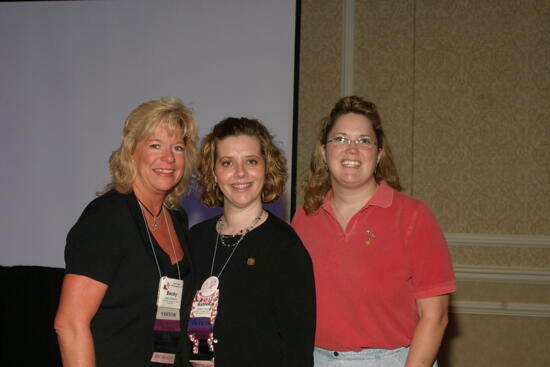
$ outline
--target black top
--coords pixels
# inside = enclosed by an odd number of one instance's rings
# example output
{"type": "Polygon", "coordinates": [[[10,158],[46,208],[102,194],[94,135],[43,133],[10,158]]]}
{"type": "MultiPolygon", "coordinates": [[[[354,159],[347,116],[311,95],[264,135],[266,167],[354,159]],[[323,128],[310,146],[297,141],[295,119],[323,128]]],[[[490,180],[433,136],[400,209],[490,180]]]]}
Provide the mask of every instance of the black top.
{"type": "MultiPolygon", "coordinates": [[[[315,325],[315,289],[311,259],[297,235],[289,225],[270,213],[268,218],[264,223],[247,234],[238,247],[220,276],[218,312],[214,328],[214,336],[217,340],[215,347],[215,367],[276,367],[304,367],[313,366],[313,352],[315,325]]],[[[219,216],[196,225],[191,230],[192,258],[196,271],[196,288],[199,289],[203,281],[209,277],[216,240],[215,224],[219,216]]],[[[218,275],[233,248],[218,245],[213,275],[218,275]]]]}
{"type": "MultiPolygon", "coordinates": [[[[151,366],[150,359],[152,355],[154,342],[153,325],[155,316],[159,274],[147,234],[144,219],[134,193],[124,194],[112,190],[90,202],[68,235],[65,253],[66,273],[84,275],[106,284],[108,288],[98,310],[91,323],[97,362],[98,367],[117,366],[151,366]]],[[[192,292],[190,273],[191,265],[189,259],[187,217],[183,211],[169,211],[185,257],[179,263],[180,270],[184,283],[184,289],[181,312],[182,330],[186,331],[187,310],[192,292]]],[[[154,248],[163,276],[178,277],[176,264],[171,264],[170,257],[161,249],[151,233],[154,248]]],[[[179,355],[177,365],[182,365],[185,356],[179,355]]]]}

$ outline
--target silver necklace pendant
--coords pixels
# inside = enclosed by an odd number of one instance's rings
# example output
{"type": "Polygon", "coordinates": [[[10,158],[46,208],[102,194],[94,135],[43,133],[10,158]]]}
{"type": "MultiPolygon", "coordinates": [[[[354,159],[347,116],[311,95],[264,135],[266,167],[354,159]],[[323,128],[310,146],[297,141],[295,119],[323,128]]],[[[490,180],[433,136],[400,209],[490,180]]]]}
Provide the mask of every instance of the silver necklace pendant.
{"type": "MultiPolygon", "coordinates": [[[[157,218],[161,215],[159,214],[163,213],[164,204],[161,204],[160,210],[159,211],[156,215],[147,208],[147,206],[140,201],[139,198],[136,197],[136,198],[138,202],[141,206],[143,208],[150,214],[153,220],[152,226],[155,231],[159,229],[159,225],[157,222],[157,218]]],[[[146,223],[147,225],[147,220],[146,223]]]]}

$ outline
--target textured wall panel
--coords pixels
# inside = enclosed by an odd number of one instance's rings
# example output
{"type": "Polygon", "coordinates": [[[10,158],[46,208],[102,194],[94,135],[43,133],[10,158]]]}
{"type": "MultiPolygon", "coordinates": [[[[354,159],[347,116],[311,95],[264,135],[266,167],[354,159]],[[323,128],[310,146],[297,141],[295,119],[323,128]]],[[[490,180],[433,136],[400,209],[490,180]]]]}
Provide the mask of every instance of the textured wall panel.
{"type": "Polygon", "coordinates": [[[546,366],[550,358],[550,350],[547,343],[550,338],[550,318],[490,316],[452,314],[443,346],[440,352],[439,363],[441,367],[489,367],[546,366]]]}
{"type": "Polygon", "coordinates": [[[549,147],[550,138],[548,101],[550,97],[548,73],[550,40],[548,29],[549,5],[543,5],[542,1],[452,1],[416,0],[415,55],[414,173],[413,190],[415,195],[425,200],[433,207],[446,231],[467,233],[550,234],[550,184],[549,147]]]}
{"type": "Polygon", "coordinates": [[[340,96],[340,81],[342,42],[342,4],[338,1],[324,0],[320,1],[306,0],[302,1],[301,22],[300,76],[299,95],[298,138],[297,175],[297,207],[302,205],[303,196],[301,191],[303,175],[308,170],[312,148],[316,139],[320,119],[328,113],[340,96]]]}
{"type": "Polygon", "coordinates": [[[413,87],[414,83],[414,34],[413,30],[414,22],[414,1],[356,1],[355,33],[354,88],[354,93],[376,103],[380,111],[382,121],[395,157],[402,185],[405,192],[412,193],[412,179],[413,135],[412,122],[414,103],[413,87]]]}
{"type": "Polygon", "coordinates": [[[356,1],[355,92],[379,104],[406,191],[426,201],[435,211],[445,231],[465,233],[525,234],[537,235],[550,234],[550,137],[548,101],[550,97],[550,33],[548,29],[550,2],[540,0],[516,1],[453,1],[425,0],[389,2],[380,0],[356,1]]]}

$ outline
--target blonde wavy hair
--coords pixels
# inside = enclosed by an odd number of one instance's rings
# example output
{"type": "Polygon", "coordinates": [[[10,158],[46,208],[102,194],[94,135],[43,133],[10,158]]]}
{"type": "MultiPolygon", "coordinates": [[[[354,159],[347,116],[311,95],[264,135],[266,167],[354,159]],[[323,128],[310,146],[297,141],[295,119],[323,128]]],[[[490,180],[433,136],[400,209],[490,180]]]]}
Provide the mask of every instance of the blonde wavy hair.
{"type": "Polygon", "coordinates": [[[132,111],[127,118],[124,125],[120,147],[113,152],[109,160],[109,165],[111,176],[111,180],[101,193],[114,189],[122,193],[130,192],[136,176],[136,166],[133,156],[137,143],[151,136],[159,125],[165,128],[170,135],[179,133],[185,145],[185,165],[183,177],[166,196],[164,204],[171,209],[178,209],[180,205],[179,201],[186,190],[190,178],[196,165],[198,154],[196,144],[197,138],[197,124],[189,108],[179,99],[175,97],[163,97],[157,100],[153,100],[143,103],[132,111]]]}
{"type": "Polygon", "coordinates": [[[314,148],[310,162],[310,168],[306,175],[303,186],[304,194],[304,210],[308,215],[317,211],[320,207],[326,194],[331,187],[330,174],[322,152],[326,145],[328,136],[335,124],[338,118],[345,114],[352,113],[363,115],[371,122],[377,141],[378,149],[384,149],[384,152],[375,170],[375,178],[377,182],[384,180],[392,187],[400,192],[401,188],[398,175],[391,150],[381,124],[380,116],[374,103],[365,100],[356,96],[348,96],[340,99],[335,105],[328,116],[322,119],[318,139],[314,148]]]}
{"type": "Polygon", "coordinates": [[[211,131],[204,139],[201,146],[200,159],[197,180],[202,189],[201,200],[204,205],[210,207],[222,207],[224,200],[223,194],[216,183],[214,175],[214,169],[217,157],[217,142],[229,136],[234,136],[245,135],[258,138],[260,145],[261,153],[265,163],[265,178],[261,196],[263,203],[269,203],[277,200],[281,195],[284,190],[284,186],[288,176],[286,165],[286,159],[281,149],[277,147],[273,141],[273,137],[262,123],[258,120],[254,119],[229,117],[216,124],[211,131]]]}

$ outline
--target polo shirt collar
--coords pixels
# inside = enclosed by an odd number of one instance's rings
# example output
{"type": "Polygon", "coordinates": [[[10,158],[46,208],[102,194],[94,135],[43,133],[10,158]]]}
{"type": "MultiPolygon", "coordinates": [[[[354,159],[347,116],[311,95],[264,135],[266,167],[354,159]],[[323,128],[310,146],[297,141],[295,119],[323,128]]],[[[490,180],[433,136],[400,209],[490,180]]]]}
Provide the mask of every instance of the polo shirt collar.
{"type": "MultiPolygon", "coordinates": [[[[394,191],[385,181],[381,181],[379,186],[374,195],[366,204],[360,211],[361,211],[370,206],[377,206],[382,208],[386,208],[390,207],[393,201],[394,191]]],[[[332,208],[330,204],[330,200],[333,195],[333,190],[331,187],[323,199],[322,208],[327,211],[331,213],[333,212],[332,208]]]]}
{"type": "Polygon", "coordinates": [[[379,186],[373,197],[367,204],[366,206],[370,205],[374,205],[383,208],[387,208],[391,206],[393,201],[394,194],[394,190],[388,185],[386,181],[382,181],[379,186]]]}

